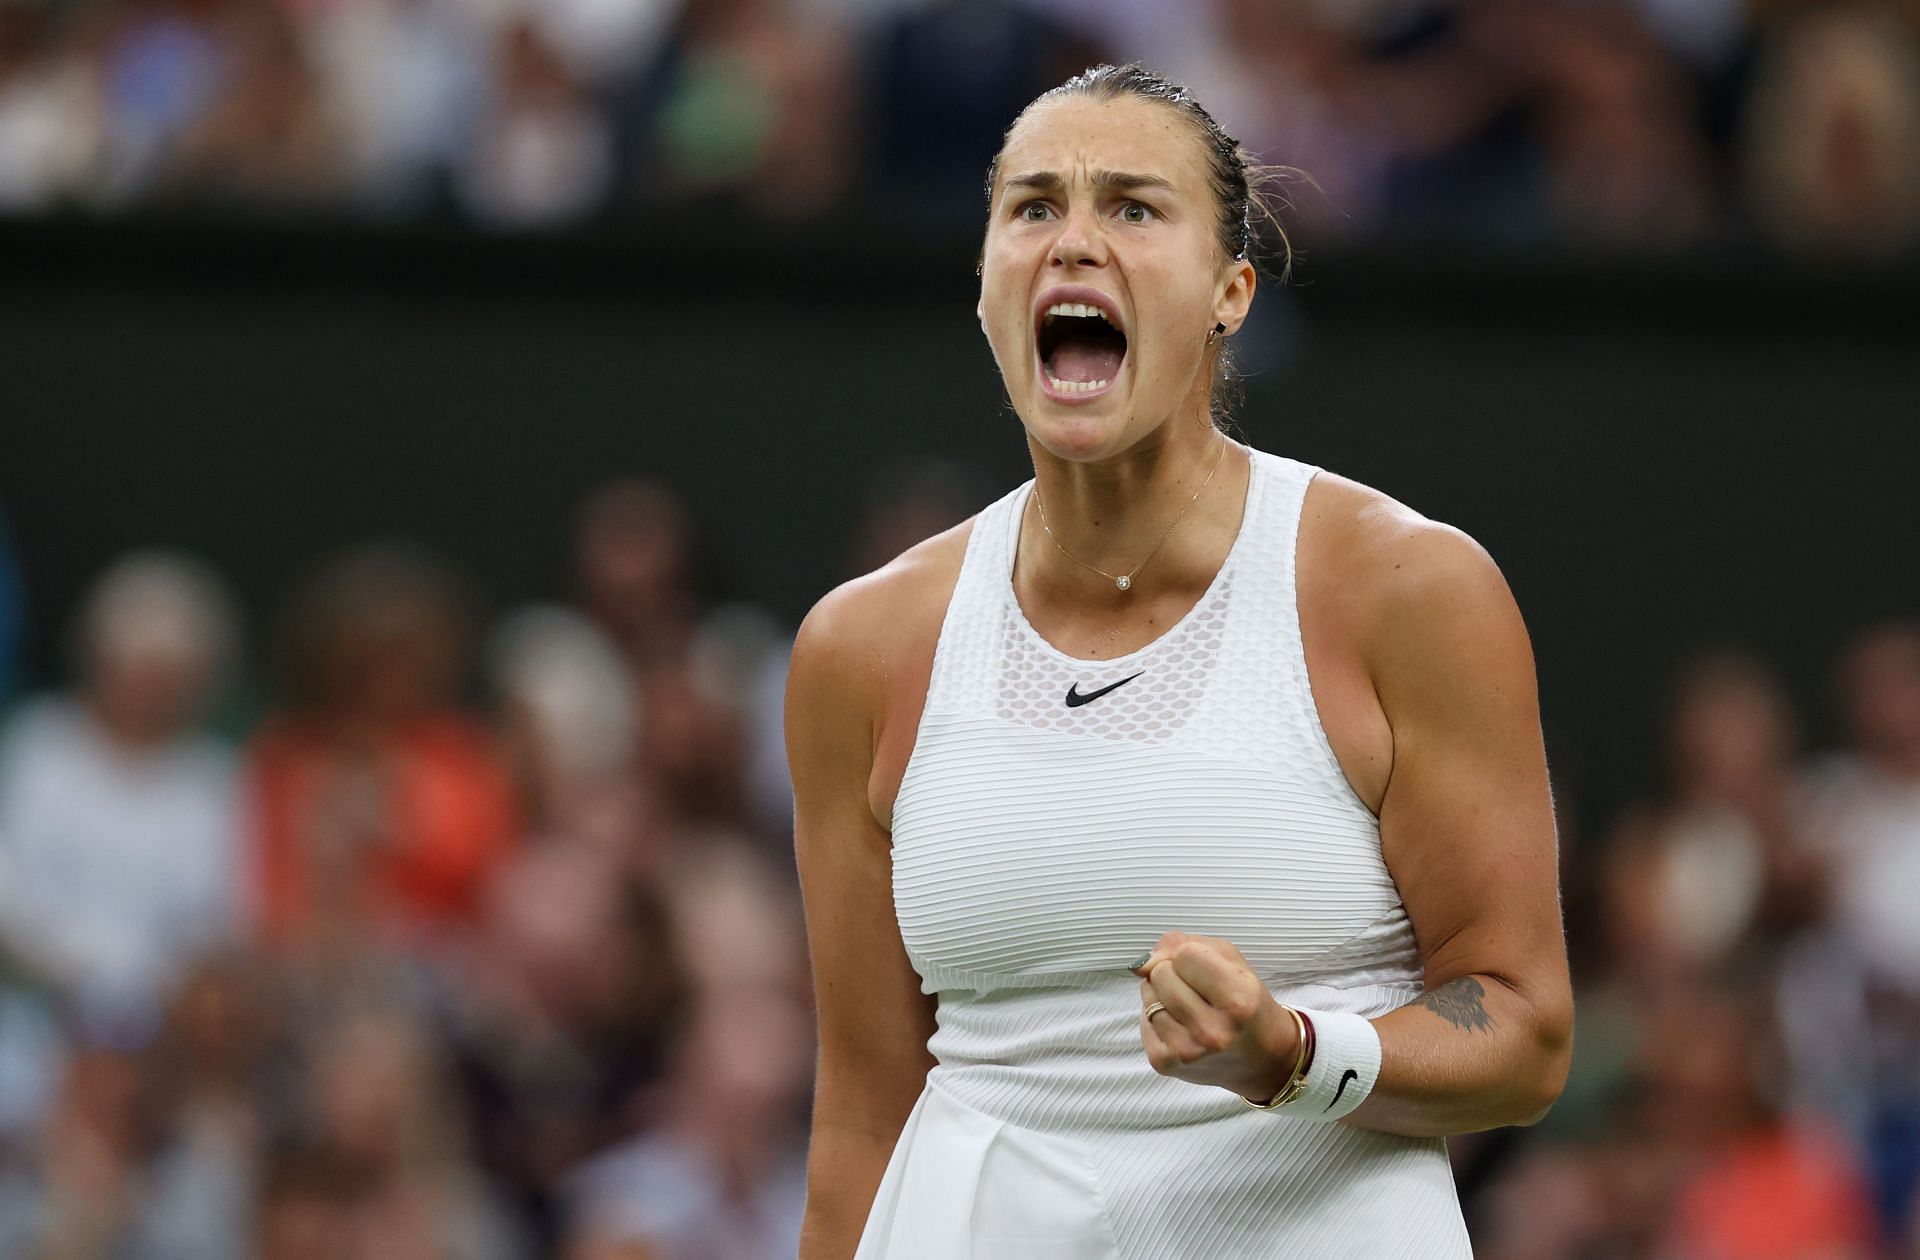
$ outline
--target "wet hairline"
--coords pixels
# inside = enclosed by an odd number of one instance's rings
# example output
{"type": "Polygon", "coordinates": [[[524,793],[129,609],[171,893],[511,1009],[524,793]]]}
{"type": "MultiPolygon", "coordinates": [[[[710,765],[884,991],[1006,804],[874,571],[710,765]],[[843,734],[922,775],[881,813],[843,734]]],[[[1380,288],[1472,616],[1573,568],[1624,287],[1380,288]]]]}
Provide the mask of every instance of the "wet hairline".
{"type": "MultiPolygon", "coordinates": [[[[1137,101],[1167,111],[1182,124],[1192,140],[1200,146],[1197,175],[1204,198],[1213,202],[1212,178],[1207,152],[1208,138],[1203,127],[1176,103],[1132,94],[1107,96],[1093,90],[1079,90],[1059,95],[1045,94],[1025,106],[1009,126],[1001,145],[992,158],[989,169],[988,210],[990,219],[1007,188],[1014,184],[1011,178],[1003,179],[1005,156],[1014,134],[1037,108],[1083,102],[1109,107],[1124,102],[1137,101]]],[[[1169,191],[1180,193],[1179,185],[1168,172],[1140,170],[1135,172],[1103,170],[1094,172],[1097,184],[1101,175],[1133,175],[1159,181],[1169,191]]],[[[1044,171],[1026,172],[1021,175],[1058,173],[1044,171]]]]}

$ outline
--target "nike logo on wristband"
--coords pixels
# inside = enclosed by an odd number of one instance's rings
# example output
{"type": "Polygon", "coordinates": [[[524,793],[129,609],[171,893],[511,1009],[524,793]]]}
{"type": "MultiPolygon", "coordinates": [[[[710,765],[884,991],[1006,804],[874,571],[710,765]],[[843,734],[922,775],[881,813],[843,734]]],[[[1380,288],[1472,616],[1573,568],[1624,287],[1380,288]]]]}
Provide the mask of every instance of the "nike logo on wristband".
{"type": "Polygon", "coordinates": [[[1346,1085],[1349,1081],[1357,1079],[1357,1071],[1353,1069],[1347,1069],[1343,1074],[1339,1082],[1333,1099],[1324,1110],[1329,1111],[1338,1103],[1346,1085]]]}

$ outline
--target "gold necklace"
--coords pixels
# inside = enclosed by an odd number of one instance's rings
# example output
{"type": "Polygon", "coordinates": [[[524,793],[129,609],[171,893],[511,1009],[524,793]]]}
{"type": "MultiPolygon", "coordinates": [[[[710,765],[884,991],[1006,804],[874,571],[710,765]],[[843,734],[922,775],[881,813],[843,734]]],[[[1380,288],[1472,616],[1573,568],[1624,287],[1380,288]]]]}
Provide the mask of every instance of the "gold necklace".
{"type": "Polygon", "coordinates": [[[1146,565],[1163,545],[1173,530],[1202,493],[1224,459],[1225,450],[1229,442],[1223,438],[1215,463],[1193,496],[1175,517],[1149,554],[1128,573],[1117,575],[1108,573],[1073,556],[1052,533],[1047,521],[1038,478],[1034,482],[1034,495],[1044,532],[1062,554],[1075,563],[1113,581],[1118,590],[1125,591],[1130,589],[1133,579],[1146,565]]]}

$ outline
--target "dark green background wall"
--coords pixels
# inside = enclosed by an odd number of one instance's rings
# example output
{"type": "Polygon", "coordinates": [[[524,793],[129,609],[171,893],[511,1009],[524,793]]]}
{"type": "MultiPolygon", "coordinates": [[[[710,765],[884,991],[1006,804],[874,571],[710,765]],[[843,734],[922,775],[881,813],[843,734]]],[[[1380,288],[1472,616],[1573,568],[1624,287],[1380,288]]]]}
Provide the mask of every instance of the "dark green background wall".
{"type": "MultiPolygon", "coordinates": [[[[1031,471],[972,316],[972,241],[916,239],[887,224],[805,233],[676,222],[619,238],[502,242],[446,232],[204,224],[0,226],[0,491],[34,606],[34,664],[44,680],[57,664],[57,635],[86,579],[119,550],[143,542],[191,547],[223,566],[263,614],[315,559],[346,543],[401,535],[428,543],[466,568],[497,604],[561,589],[568,510],[585,489],[618,471],[656,471],[685,488],[734,587],[794,619],[832,582],[865,478],[891,455],[931,451],[979,461],[1004,489],[1031,471]]],[[[1535,634],[1553,760],[1593,814],[1647,783],[1660,686],[1678,659],[1702,645],[1743,642],[1778,660],[1824,735],[1824,672],[1836,647],[1867,618],[1920,610],[1920,272],[1793,268],[1745,255],[1686,259],[1475,257],[1411,249],[1399,255],[1320,255],[1305,261],[1293,290],[1269,289],[1245,343],[1265,368],[1249,382],[1242,429],[1256,445],[1326,465],[1473,532],[1503,565],[1535,634]]]]}

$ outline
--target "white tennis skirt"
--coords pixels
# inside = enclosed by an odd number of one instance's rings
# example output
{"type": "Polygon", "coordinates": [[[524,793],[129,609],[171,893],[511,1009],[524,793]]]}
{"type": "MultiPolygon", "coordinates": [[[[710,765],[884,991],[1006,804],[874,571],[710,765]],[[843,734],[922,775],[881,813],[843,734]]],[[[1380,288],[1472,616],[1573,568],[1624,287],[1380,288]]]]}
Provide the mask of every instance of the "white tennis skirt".
{"type": "Polygon", "coordinates": [[[907,1118],[874,1199],[854,1260],[1262,1260],[1287,1255],[1326,1260],[1470,1260],[1471,1251],[1442,1142],[1293,1119],[1232,1106],[1215,1119],[1154,1129],[1059,1133],[1000,1120],[972,1106],[936,1082],[937,1069],[907,1118]]]}
{"type": "Polygon", "coordinates": [[[923,1090],[908,1118],[888,1164],[854,1260],[1006,1260],[1013,1257],[1046,1257],[1050,1260],[1121,1260],[1091,1158],[1084,1143],[997,1121],[930,1086],[923,1090]]]}

